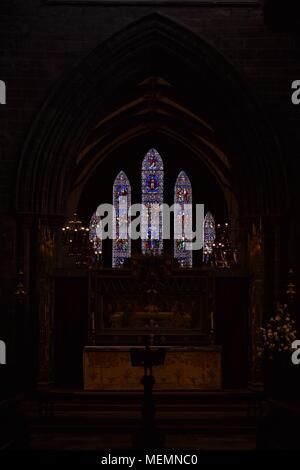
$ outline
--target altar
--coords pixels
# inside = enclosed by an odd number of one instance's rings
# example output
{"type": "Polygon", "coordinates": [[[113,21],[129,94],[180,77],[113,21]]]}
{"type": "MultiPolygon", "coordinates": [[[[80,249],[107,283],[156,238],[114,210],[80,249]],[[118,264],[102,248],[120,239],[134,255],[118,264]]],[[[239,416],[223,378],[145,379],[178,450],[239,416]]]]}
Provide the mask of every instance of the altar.
{"type": "MultiPolygon", "coordinates": [[[[199,347],[171,347],[167,349],[165,364],[161,366],[154,367],[153,372],[155,379],[155,390],[220,390],[222,385],[221,380],[221,348],[217,346],[203,346],[199,347]]],[[[119,391],[142,390],[141,379],[144,372],[143,367],[133,367],[131,364],[130,347],[114,346],[88,346],[84,348],[83,358],[84,366],[84,389],[90,391],[95,390],[112,390],[119,391]]]]}
{"type": "Polygon", "coordinates": [[[143,349],[147,337],[154,349],[166,349],[166,357],[164,365],[154,367],[155,390],[221,390],[221,348],[215,344],[214,317],[214,302],[215,280],[211,271],[193,269],[183,270],[174,265],[168,256],[153,257],[135,256],[126,268],[113,270],[93,268],[89,272],[89,341],[83,351],[84,390],[142,390],[141,379],[144,373],[143,367],[132,367],[130,352],[132,348],[143,349]]]}

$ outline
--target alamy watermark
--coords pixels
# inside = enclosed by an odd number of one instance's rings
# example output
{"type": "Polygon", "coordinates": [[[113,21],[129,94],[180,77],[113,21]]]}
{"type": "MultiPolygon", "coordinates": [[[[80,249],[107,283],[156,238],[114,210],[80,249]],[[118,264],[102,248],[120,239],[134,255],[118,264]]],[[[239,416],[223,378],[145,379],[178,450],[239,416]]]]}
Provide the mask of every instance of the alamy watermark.
{"type": "Polygon", "coordinates": [[[5,105],[6,103],[6,85],[4,81],[2,80],[0,80],[0,104],[5,105]]]}
{"type": "Polygon", "coordinates": [[[120,196],[116,205],[108,204],[102,204],[97,207],[96,215],[101,223],[97,224],[96,231],[97,235],[101,240],[110,239],[114,240],[118,239],[147,240],[169,240],[172,238],[175,240],[185,240],[185,249],[189,251],[202,249],[204,245],[204,204],[196,204],[194,208],[191,204],[175,204],[171,206],[167,204],[152,203],[146,204],[134,204],[128,207],[126,196],[120,196]],[[172,236],[171,229],[172,224],[174,231],[172,236]],[[172,213],[174,220],[173,225],[172,223],[172,213]],[[195,229],[193,231],[193,220],[195,229]]]}
{"type": "Polygon", "coordinates": [[[0,340],[0,365],[6,365],[6,345],[4,341],[0,340]]]}
{"type": "MultiPolygon", "coordinates": [[[[0,365],[6,365],[6,345],[4,341],[0,340],[0,365]]],[[[0,104],[4,105],[5,103],[6,105],[6,85],[4,81],[2,80],[0,80],[0,104]]]]}
{"type": "Polygon", "coordinates": [[[291,96],[291,100],[294,105],[299,105],[300,103],[300,80],[294,80],[292,83],[291,87],[293,91],[291,96]]]}
{"type": "Polygon", "coordinates": [[[297,340],[292,343],[292,349],[296,349],[295,350],[292,355],[292,363],[295,365],[299,365],[300,363],[300,340],[297,340]]]}

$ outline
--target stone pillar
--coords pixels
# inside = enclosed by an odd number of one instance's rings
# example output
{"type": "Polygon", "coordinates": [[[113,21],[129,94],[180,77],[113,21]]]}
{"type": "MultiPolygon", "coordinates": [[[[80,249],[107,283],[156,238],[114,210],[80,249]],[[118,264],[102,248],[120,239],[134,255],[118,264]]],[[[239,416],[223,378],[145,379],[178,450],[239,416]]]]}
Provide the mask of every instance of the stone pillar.
{"type": "Polygon", "coordinates": [[[34,367],[36,360],[34,318],[34,303],[32,285],[32,234],[34,230],[34,216],[30,214],[18,214],[16,220],[16,252],[15,267],[16,273],[20,273],[15,280],[14,291],[14,323],[16,343],[17,381],[22,384],[22,389],[31,387],[35,378],[34,375],[34,367]],[[24,292],[20,292],[20,287],[24,292]],[[18,285],[21,281],[21,286],[18,285]]]}
{"type": "Polygon", "coordinates": [[[1,258],[0,268],[0,341],[6,353],[5,365],[0,367],[0,377],[1,391],[10,390],[16,381],[17,344],[16,335],[15,309],[13,295],[15,284],[16,274],[15,263],[16,249],[15,251],[16,229],[15,219],[11,216],[2,214],[0,216],[0,260],[1,258]]]}
{"type": "MultiPolygon", "coordinates": [[[[273,304],[277,303],[280,299],[282,294],[281,290],[283,286],[282,284],[281,271],[281,230],[280,221],[275,219],[272,224],[273,240],[273,254],[274,252],[273,261],[273,300],[273,304]]],[[[287,269],[284,269],[285,273],[287,269]]],[[[287,254],[288,257],[288,253],[287,254]]]]}
{"type": "Polygon", "coordinates": [[[50,228],[47,219],[41,218],[38,223],[37,230],[37,249],[36,292],[38,322],[38,330],[39,334],[38,339],[39,361],[38,383],[40,387],[46,387],[53,383],[54,378],[53,361],[53,338],[54,316],[54,282],[53,273],[55,260],[54,245],[54,233],[52,228],[50,228]]]}
{"type": "Polygon", "coordinates": [[[250,302],[249,321],[250,343],[249,359],[250,367],[249,381],[251,385],[260,383],[262,378],[260,364],[257,355],[257,347],[259,336],[259,329],[263,322],[264,315],[265,295],[265,239],[264,232],[261,221],[258,220],[250,222],[248,246],[248,254],[250,273],[251,278],[250,285],[250,302]]]}

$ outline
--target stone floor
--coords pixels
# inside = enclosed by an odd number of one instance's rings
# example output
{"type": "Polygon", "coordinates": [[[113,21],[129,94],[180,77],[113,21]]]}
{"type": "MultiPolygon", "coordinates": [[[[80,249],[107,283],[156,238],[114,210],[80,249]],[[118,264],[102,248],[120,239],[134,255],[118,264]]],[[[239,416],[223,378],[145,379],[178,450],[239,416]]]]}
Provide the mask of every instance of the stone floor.
{"type": "MultiPolygon", "coordinates": [[[[132,445],[132,439],[130,435],[125,435],[113,434],[98,436],[73,436],[70,434],[58,434],[54,435],[45,434],[41,435],[32,435],[31,449],[40,450],[66,450],[70,451],[75,450],[89,450],[126,450],[131,449],[132,445]]],[[[219,436],[201,436],[193,434],[184,434],[182,435],[169,435],[166,439],[166,449],[208,451],[222,450],[227,451],[235,450],[242,451],[250,451],[256,449],[256,439],[255,435],[251,435],[219,436]]]]}
{"type": "MultiPolygon", "coordinates": [[[[27,402],[26,413],[30,431],[30,445],[31,449],[50,450],[87,450],[132,449],[132,437],[137,431],[141,423],[141,412],[142,396],[138,394],[117,394],[107,395],[57,391],[50,397],[50,405],[45,407],[45,400],[27,402]]],[[[165,448],[170,449],[223,450],[254,450],[256,446],[256,435],[257,403],[247,391],[221,392],[159,394],[155,396],[157,424],[165,436],[165,448]]]]}

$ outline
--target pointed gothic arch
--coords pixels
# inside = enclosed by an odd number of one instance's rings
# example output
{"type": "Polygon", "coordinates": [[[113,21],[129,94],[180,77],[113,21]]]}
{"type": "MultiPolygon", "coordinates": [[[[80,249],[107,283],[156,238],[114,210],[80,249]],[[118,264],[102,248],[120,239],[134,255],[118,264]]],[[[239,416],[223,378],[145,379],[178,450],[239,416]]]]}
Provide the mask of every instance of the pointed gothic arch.
{"type": "Polygon", "coordinates": [[[90,220],[89,227],[89,238],[90,242],[92,245],[92,251],[95,257],[95,259],[97,259],[102,256],[102,239],[100,235],[101,233],[101,220],[95,211],[90,220]]]}
{"type": "Polygon", "coordinates": [[[114,230],[112,248],[112,267],[114,268],[123,267],[126,259],[130,258],[131,254],[131,239],[129,236],[129,229],[128,210],[131,205],[131,186],[128,178],[124,171],[120,171],[114,181],[113,188],[114,225],[114,230]]]}
{"type": "Polygon", "coordinates": [[[142,239],[141,241],[143,254],[162,254],[163,249],[162,224],[162,214],[161,205],[163,204],[164,186],[164,172],[163,161],[156,149],[150,149],[145,156],[142,163],[141,180],[142,204],[142,224],[141,228],[142,232],[142,239]]]}
{"type": "Polygon", "coordinates": [[[215,220],[211,212],[207,212],[207,213],[204,220],[204,237],[203,258],[203,262],[207,264],[210,262],[213,250],[213,246],[216,238],[216,225],[215,220]]]}
{"type": "Polygon", "coordinates": [[[178,176],[174,188],[174,202],[175,206],[174,223],[174,256],[177,260],[180,267],[192,267],[193,261],[193,254],[192,250],[187,249],[187,243],[191,241],[189,235],[192,230],[192,186],[189,178],[185,172],[181,171],[178,176]]]}
{"type": "MultiPolygon", "coordinates": [[[[180,24],[159,14],[151,14],[132,23],[100,45],[76,67],[59,81],[41,108],[28,135],[19,164],[16,189],[16,209],[18,213],[28,213],[65,215],[67,202],[77,161],[87,135],[100,119],[104,120],[111,111],[111,103],[124,87],[140,84],[149,74],[149,70],[171,82],[173,87],[182,88],[185,83],[183,75],[176,73],[180,68],[189,79],[189,89],[196,102],[199,91],[212,98],[218,106],[218,115],[230,147],[229,162],[232,178],[230,184],[236,185],[236,195],[244,214],[270,213],[277,214],[287,205],[287,189],[284,165],[276,137],[255,98],[250,88],[230,63],[215,48],[180,24]],[[280,194],[276,189],[281,186],[280,194]]],[[[171,135],[181,139],[178,117],[172,123],[171,135]]],[[[226,168],[221,164],[215,173],[222,182],[226,168]]],[[[217,157],[199,153],[199,157],[212,161],[217,157]]]]}

